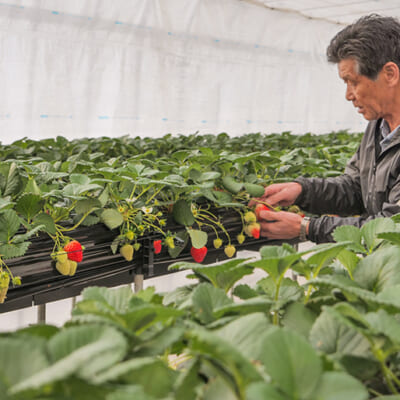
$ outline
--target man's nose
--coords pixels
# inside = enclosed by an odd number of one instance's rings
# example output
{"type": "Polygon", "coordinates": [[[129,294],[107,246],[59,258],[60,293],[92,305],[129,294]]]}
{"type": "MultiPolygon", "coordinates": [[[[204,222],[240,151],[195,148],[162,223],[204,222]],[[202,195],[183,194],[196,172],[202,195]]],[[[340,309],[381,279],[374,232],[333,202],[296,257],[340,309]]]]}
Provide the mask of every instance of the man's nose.
{"type": "Polygon", "coordinates": [[[353,101],[355,97],[354,98],[354,94],[351,88],[347,87],[346,90],[345,96],[346,100],[351,101],[353,101]]]}

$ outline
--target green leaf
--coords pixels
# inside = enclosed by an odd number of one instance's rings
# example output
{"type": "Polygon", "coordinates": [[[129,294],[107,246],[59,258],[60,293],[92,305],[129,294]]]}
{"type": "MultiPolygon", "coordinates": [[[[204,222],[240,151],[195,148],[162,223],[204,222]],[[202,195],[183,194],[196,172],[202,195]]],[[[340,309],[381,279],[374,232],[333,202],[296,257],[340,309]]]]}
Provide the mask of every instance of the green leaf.
{"type": "Polygon", "coordinates": [[[379,233],[377,236],[378,238],[383,239],[393,244],[400,245],[400,232],[382,232],[384,233],[379,233]]]}
{"type": "Polygon", "coordinates": [[[324,267],[330,264],[341,252],[350,242],[341,242],[339,243],[331,243],[323,244],[315,246],[311,249],[312,255],[307,259],[307,263],[315,266],[314,276],[317,276],[320,270],[324,267]]]}
{"type": "Polygon", "coordinates": [[[45,213],[39,213],[41,214],[37,214],[32,222],[34,226],[41,226],[40,230],[41,230],[51,235],[55,235],[56,233],[56,227],[55,223],[53,219],[49,214],[45,213]]]}
{"type": "Polygon", "coordinates": [[[274,326],[270,323],[266,313],[256,312],[239,317],[222,327],[214,331],[219,336],[233,345],[244,354],[251,359],[258,360],[262,351],[263,335],[274,326]]]}
{"type": "Polygon", "coordinates": [[[30,221],[36,215],[41,211],[44,204],[44,200],[42,196],[30,193],[26,193],[21,196],[16,203],[15,210],[23,216],[26,220],[30,221]]]}
{"type": "Polygon", "coordinates": [[[100,190],[104,188],[100,185],[96,184],[92,184],[82,185],[76,183],[72,183],[67,185],[62,189],[62,194],[67,197],[69,197],[73,199],[79,199],[86,193],[95,190],[100,190]]]}
{"type": "Polygon", "coordinates": [[[378,238],[378,234],[385,232],[390,232],[396,230],[396,225],[394,221],[389,218],[376,218],[363,225],[361,229],[361,234],[364,240],[367,249],[370,252],[378,246],[383,240],[383,239],[378,238]]]}
{"type": "Polygon", "coordinates": [[[353,272],[357,266],[360,259],[355,253],[349,250],[345,249],[343,249],[337,256],[337,258],[340,262],[346,269],[349,273],[350,276],[352,276],[353,272]]]}
{"type": "Polygon", "coordinates": [[[180,231],[175,234],[175,238],[178,239],[176,244],[175,242],[175,247],[173,248],[168,247],[168,252],[171,257],[174,258],[178,257],[180,254],[186,247],[189,240],[189,236],[186,230],[184,231],[180,231]]]}
{"type": "Polygon", "coordinates": [[[253,273],[253,268],[246,264],[246,259],[233,259],[225,262],[208,265],[202,265],[195,263],[178,262],[169,266],[169,270],[177,269],[182,270],[191,269],[199,276],[210,282],[216,287],[220,288],[227,292],[231,289],[234,284],[244,276],[253,273]]]}
{"type": "Polygon", "coordinates": [[[193,354],[203,355],[211,362],[213,366],[236,393],[243,393],[246,387],[249,383],[263,380],[261,374],[248,358],[233,345],[223,339],[216,334],[204,329],[199,328],[187,332],[188,346],[190,350],[193,354]]]}
{"type": "Polygon", "coordinates": [[[12,244],[22,243],[38,233],[38,231],[42,230],[43,226],[41,225],[37,226],[36,226],[28,230],[26,233],[22,234],[15,234],[12,240],[12,244]]]}
{"type": "Polygon", "coordinates": [[[134,294],[130,287],[125,286],[117,288],[95,287],[89,287],[84,289],[81,294],[83,300],[95,300],[103,303],[109,307],[113,309],[118,313],[124,313],[128,311],[130,307],[130,301],[134,294]]]}
{"type": "Polygon", "coordinates": [[[254,383],[250,384],[246,390],[246,400],[258,400],[262,399],[275,400],[290,400],[287,396],[275,389],[271,384],[263,382],[254,383]]]}
{"type": "Polygon", "coordinates": [[[354,226],[350,225],[346,225],[344,226],[340,226],[335,229],[333,233],[333,237],[335,241],[339,243],[342,242],[350,242],[347,247],[348,248],[357,253],[365,253],[366,251],[362,243],[362,237],[360,229],[354,226]]]}
{"type": "Polygon", "coordinates": [[[36,338],[27,336],[15,337],[0,337],[0,380],[8,386],[15,385],[34,375],[39,371],[45,369],[49,364],[46,354],[44,341],[43,343],[36,338]]]}
{"type": "Polygon", "coordinates": [[[304,296],[304,289],[295,281],[289,278],[284,278],[279,281],[279,284],[270,276],[262,279],[257,282],[257,286],[263,291],[267,294],[270,299],[275,301],[274,309],[279,309],[283,307],[290,302],[299,300],[300,298],[304,296]]]}
{"type": "MultiPolygon", "coordinates": [[[[141,386],[137,385],[126,385],[106,396],[105,400],[133,400],[131,399],[138,400],[155,400],[155,397],[146,394],[144,390],[141,386]]],[[[104,389],[100,389],[103,391],[104,395],[104,389]]],[[[97,386],[100,388],[102,386],[97,386]]]]}
{"type": "Polygon", "coordinates": [[[93,381],[96,385],[102,385],[108,382],[115,382],[125,384],[133,384],[140,385],[146,393],[160,399],[166,397],[171,391],[176,379],[177,373],[171,369],[159,359],[144,357],[142,358],[137,358],[124,361],[110,368],[103,373],[98,375],[93,381]]]}
{"type": "Polygon", "coordinates": [[[250,196],[255,197],[259,197],[263,196],[265,190],[264,186],[256,184],[250,183],[244,183],[244,187],[247,192],[248,192],[250,196]]]}
{"type": "MultiPolygon", "coordinates": [[[[186,368],[182,372],[177,379],[175,383],[174,392],[174,396],[175,400],[179,400],[194,399],[196,398],[197,387],[203,385],[203,382],[200,376],[201,363],[197,359],[193,362],[186,368]]],[[[130,398],[126,400],[131,400],[130,398]]]]}
{"type": "Polygon", "coordinates": [[[197,318],[204,324],[208,324],[216,319],[213,314],[213,310],[223,305],[232,304],[233,300],[228,297],[222,289],[216,288],[211,285],[207,283],[202,283],[195,288],[192,293],[192,302],[194,311],[197,318]]]}
{"type": "Polygon", "coordinates": [[[84,214],[93,210],[101,208],[101,202],[97,199],[90,198],[82,200],[77,201],[75,208],[75,212],[78,214],[84,214]]]}
{"type": "Polygon", "coordinates": [[[13,162],[9,164],[3,164],[0,169],[0,174],[2,174],[5,178],[4,184],[2,184],[2,196],[14,196],[18,194],[21,188],[21,180],[17,164],[13,162]]]}
{"type": "Polygon", "coordinates": [[[316,400],[338,400],[336,399],[345,400],[366,400],[370,397],[368,391],[363,384],[347,373],[331,371],[333,372],[324,372],[322,376],[317,389],[312,398],[316,400]]]}
{"type": "Polygon", "coordinates": [[[271,309],[274,304],[272,300],[264,298],[259,296],[257,297],[245,300],[239,303],[228,304],[228,305],[217,307],[219,308],[214,309],[214,313],[215,317],[220,318],[227,315],[245,315],[257,312],[267,312],[271,309]]]}
{"type": "Polygon", "coordinates": [[[294,332],[281,328],[273,331],[264,336],[263,350],[260,359],[273,382],[278,386],[280,390],[288,395],[290,399],[310,399],[312,394],[316,388],[322,373],[322,364],[316,352],[304,338],[294,332]]]}
{"type": "Polygon", "coordinates": [[[387,246],[384,248],[380,248],[361,260],[354,271],[353,275],[354,281],[364,288],[372,291],[378,293],[388,287],[400,284],[400,270],[398,264],[400,257],[400,247],[396,246],[387,246]]]}
{"type": "Polygon", "coordinates": [[[318,316],[303,304],[298,302],[294,302],[287,307],[283,316],[282,321],[283,326],[303,336],[308,339],[310,332],[315,321],[318,316]]]}
{"type": "Polygon", "coordinates": [[[186,226],[190,226],[194,224],[195,220],[195,219],[192,213],[190,204],[185,200],[181,199],[176,202],[173,207],[173,217],[175,221],[179,224],[186,226]]]}
{"type": "Polygon", "coordinates": [[[24,189],[25,193],[30,193],[38,195],[42,194],[41,193],[41,191],[36,182],[34,178],[30,177],[24,189]]]}
{"type": "Polygon", "coordinates": [[[222,183],[225,189],[234,194],[235,194],[239,193],[242,189],[243,187],[243,183],[241,182],[237,182],[233,177],[229,176],[225,176],[222,180],[222,183]]]}
{"type": "Polygon", "coordinates": [[[260,268],[267,272],[274,280],[278,280],[296,261],[300,259],[302,253],[296,253],[295,250],[288,245],[284,245],[280,246],[263,246],[260,250],[261,260],[254,261],[250,261],[248,265],[254,268],[260,268]]]}
{"type": "Polygon", "coordinates": [[[28,249],[31,243],[29,242],[24,242],[20,243],[0,244],[0,253],[4,259],[8,259],[13,258],[20,257],[24,255],[28,249]]]}
{"type": "Polygon", "coordinates": [[[112,230],[120,226],[124,221],[123,222],[123,217],[120,212],[119,213],[116,209],[110,208],[111,209],[106,209],[102,212],[100,217],[102,222],[111,230],[112,230]]]}
{"type": "Polygon", "coordinates": [[[369,351],[370,346],[368,341],[357,331],[336,318],[329,312],[325,309],[316,320],[310,332],[310,342],[315,348],[327,354],[350,355],[364,357],[369,351]]]}
{"type": "Polygon", "coordinates": [[[123,358],[127,350],[127,342],[123,335],[113,328],[103,326],[88,325],[82,326],[71,327],[61,331],[50,339],[48,344],[50,355],[54,363],[46,368],[42,368],[34,374],[19,382],[10,389],[10,393],[15,394],[25,390],[38,388],[53,382],[65,379],[72,374],[76,374],[86,379],[93,377],[96,373],[109,367],[123,358]]]}
{"type": "Polygon", "coordinates": [[[6,210],[0,214],[0,242],[7,243],[19,229],[21,224],[21,221],[17,214],[14,210],[6,210]]]}
{"type": "Polygon", "coordinates": [[[390,339],[393,344],[400,345],[400,325],[398,321],[393,315],[389,315],[385,310],[381,309],[374,313],[369,313],[365,315],[365,319],[373,328],[373,332],[380,335],[383,335],[390,339]]]}
{"type": "Polygon", "coordinates": [[[13,207],[15,203],[9,200],[9,198],[0,198],[0,212],[1,212],[7,209],[13,208],[13,207]]]}
{"type": "Polygon", "coordinates": [[[192,246],[196,248],[201,248],[205,246],[206,246],[208,240],[208,236],[206,232],[200,230],[192,229],[187,229],[187,233],[189,234],[191,241],[192,246]]]}
{"type": "Polygon", "coordinates": [[[71,183],[75,183],[81,185],[86,185],[90,184],[91,180],[90,179],[87,175],[74,173],[70,175],[70,181],[71,183]]]}

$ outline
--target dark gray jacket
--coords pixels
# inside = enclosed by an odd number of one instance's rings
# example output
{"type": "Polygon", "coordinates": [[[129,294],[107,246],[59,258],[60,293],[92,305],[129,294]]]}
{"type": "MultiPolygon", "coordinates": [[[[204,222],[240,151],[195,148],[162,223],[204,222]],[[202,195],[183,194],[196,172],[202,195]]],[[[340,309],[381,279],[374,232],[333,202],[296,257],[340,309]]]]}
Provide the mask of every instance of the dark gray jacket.
{"type": "Polygon", "coordinates": [[[396,136],[385,150],[381,151],[379,143],[380,137],[379,127],[382,120],[377,120],[369,123],[358,149],[346,166],[344,174],[333,178],[309,178],[299,177],[295,181],[301,184],[303,189],[296,202],[302,209],[313,214],[322,215],[321,217],[311,219],[308,238],[317,243],[333,241],[332,234],[335,228],[342,225],[352,225],[360,227],[368,221],[380,217],[389,217],[400,212],[400,134],[396,136]],[[339,216],[327,216],[322,214],[333,214],[339,216]]]}

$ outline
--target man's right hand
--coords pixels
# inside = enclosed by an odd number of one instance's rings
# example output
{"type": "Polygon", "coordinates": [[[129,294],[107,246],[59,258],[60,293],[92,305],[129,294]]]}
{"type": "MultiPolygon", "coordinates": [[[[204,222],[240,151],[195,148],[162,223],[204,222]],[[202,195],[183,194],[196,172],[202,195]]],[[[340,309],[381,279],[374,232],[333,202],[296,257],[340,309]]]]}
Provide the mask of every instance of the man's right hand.
{"type": "Polygon", "coordinates": [[[259,202],[263,202],[272,206],[272,207],[279,206],[289,206],[293,204],[301,193],[302,187],[299,183],[293,182],[287,183],[279,183],[270,185],[265,188],[265,191],[263,196],[259,198],[253,198],[249,203],[250,208],[254,206],[259,202]]]}

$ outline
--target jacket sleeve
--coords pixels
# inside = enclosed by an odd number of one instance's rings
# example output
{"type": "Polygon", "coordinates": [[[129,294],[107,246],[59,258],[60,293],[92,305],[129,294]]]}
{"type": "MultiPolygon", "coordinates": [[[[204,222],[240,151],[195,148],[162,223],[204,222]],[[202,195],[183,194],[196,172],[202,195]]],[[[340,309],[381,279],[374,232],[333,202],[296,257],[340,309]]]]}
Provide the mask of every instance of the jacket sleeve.
{"type": "Polygon", "coordinates": [[[378,213],[371,215],[349,216],[345,217],[324,215],[316,218],[311,218],[308,237],[312,241],[317,243],[330,242],[334,241],[332,234],[337,227],[344,225],[352,225],[359,228],[366,223],[376,218],[387,218],[400,213],[400,176],[398,176],[396,181],[389,192],[388,201],[383,203],[382,208],[378,213]]]}
{"type": "Polygon", "coordinates": [[[337,227],[344,225],[352,225],[359,228],[367,222],[373,219],[383,217],[390,217],[396,214],[400,213],[400,175],[392,187],[388,196],[388,200],[384,202],[380,211],[374,215],[367,215],[363,203],[360,184],[359,161],[358,150],[347,164],[344,174],[337,177],[324,179],[322,178],[309,178],[299,177],[296,181],[301,184],[303,189],[301,194],[296,201],[301,208],[313,214],[334,214],[334,216],[326,215],[311,219],[310,223],[308,236],[311,241],[318,243],[334,241],[332,234],[337,227]]]}
{"type": "Polygon", "coordinates": [[[333,214],[343,216],[362,214],[364,211],[360,183],[359,160],[359,151],[357,151],[350,160],[347,165],[344,174],[338,177],[322,178],[310,178],[300,177],[294,180],[302,186],[302,191],[296,202],[303,210],[308,211],[314,214],[333,214]]]}

